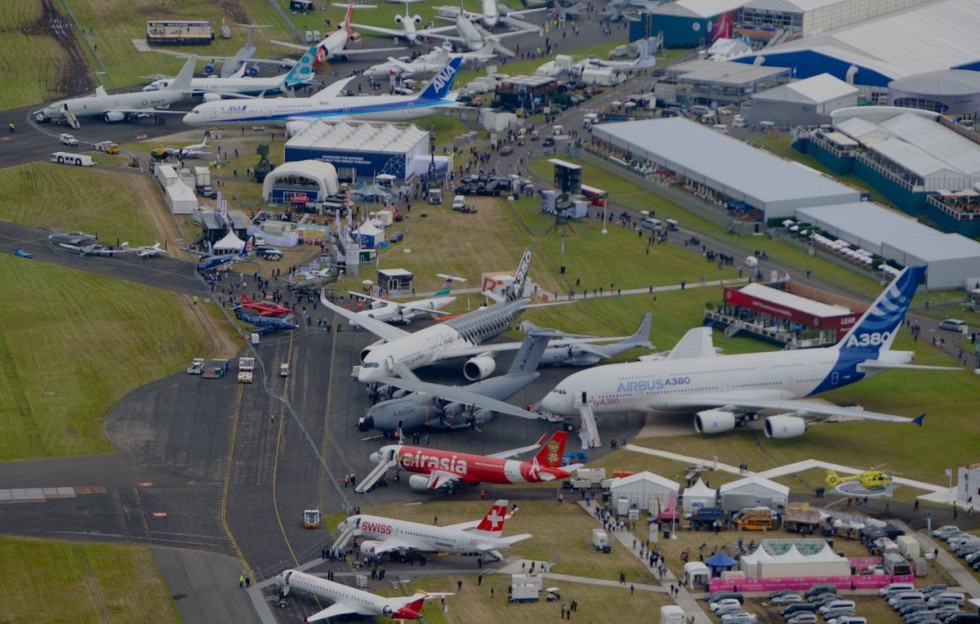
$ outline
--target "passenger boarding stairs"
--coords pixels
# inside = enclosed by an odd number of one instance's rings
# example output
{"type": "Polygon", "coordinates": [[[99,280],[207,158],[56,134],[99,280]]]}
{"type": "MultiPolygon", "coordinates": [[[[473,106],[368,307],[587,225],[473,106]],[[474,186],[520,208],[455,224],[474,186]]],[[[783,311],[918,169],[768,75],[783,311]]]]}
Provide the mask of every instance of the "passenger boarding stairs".
{"type": "Polygon", "coordinates": [[[582,449],[594,448],[602,445],[598,433],[594,415],[591,405],[587,403],[579,406],[579,409],[582,422],[581,431],[579,435],[582,443],[582,449]]]}
{"type": "Polygon", "coordinates": [[[353,528],[347,528],[341,533],[330,548],[331,557],[338,558],[346,552],[348,546],[356,536],[358,530],[353,528]]]}
{"type": "Polygon", "coordinates": [[[78,130],[80,127],[80,123],[76,115],[70,110],[65,105],[62,109],[66,122],[72,129],[78,130]]]}
{"type": "Polygon", "coordinates": [[[740,332],[743,328],[742,322],[738,321],[733,321],[725,328],[724,333],[724,337],[730,338],[734,336],[740,332]]]}

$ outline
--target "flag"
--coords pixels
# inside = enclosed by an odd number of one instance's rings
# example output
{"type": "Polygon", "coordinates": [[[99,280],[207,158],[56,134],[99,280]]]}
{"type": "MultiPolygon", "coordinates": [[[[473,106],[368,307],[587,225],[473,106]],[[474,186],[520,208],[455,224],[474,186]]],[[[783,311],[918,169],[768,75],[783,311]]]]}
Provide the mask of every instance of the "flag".
{"type": "Polygon", "coordinates": [[[947,477],[951,477],[952,473],[951,469],[950,468],[946,468],[944,472],[947,477]]]}

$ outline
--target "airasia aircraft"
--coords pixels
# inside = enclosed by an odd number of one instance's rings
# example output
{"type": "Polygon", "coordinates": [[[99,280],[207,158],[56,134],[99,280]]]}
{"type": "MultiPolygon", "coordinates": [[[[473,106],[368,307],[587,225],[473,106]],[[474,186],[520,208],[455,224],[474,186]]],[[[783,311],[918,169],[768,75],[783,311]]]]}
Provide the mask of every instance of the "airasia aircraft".
{"type": "Polygon", "coordinates": [[[559,430],[546,439],[547,433],[533,445],[486,456],[446,451],[422,447],[402,445],[387,445],[369,457],[378,466],[354,489],[359,493],[367,492],[393,467],[415,473],[409,479],[409,485],[416,489],[444,489],[447,494],[454,495],[457,483],[477,484],[482,482],[502,484],[535,483],[568,478],[581,464],[561,467],[561,460],[567,438],[567,432],[559,430]],[[539,448],[536,455],[529,461],[512,460],[508,457],[539,448]]]}
{"type": "Polygon", "coordinates": [[[363,538],[360,544],[360,553],[370,556],[376,556],[395,551],[403,553],[407,551],[461,555],[489,556],[499,561],[504,558],[497,549],[508,548],[520,541],[530,538],[531,534],[522,534],[506,537],[502,536],[504,521],[514,514],[508,514],[508,500],[497,500],[491,508],[480,521],[463,523],[447,526],[437,526],[370,515],[356,515],[348,517],[337,526],[341,534],[333,549],[351,537],[363,538]]]}
{"type": "Polygon", "coordinates": [[[256,311],[261,317],[277,315],[289,315],[295,312],[291,309],[280,305],[253,301],[243,294],[241,298],[241,307],[256,311]]]}

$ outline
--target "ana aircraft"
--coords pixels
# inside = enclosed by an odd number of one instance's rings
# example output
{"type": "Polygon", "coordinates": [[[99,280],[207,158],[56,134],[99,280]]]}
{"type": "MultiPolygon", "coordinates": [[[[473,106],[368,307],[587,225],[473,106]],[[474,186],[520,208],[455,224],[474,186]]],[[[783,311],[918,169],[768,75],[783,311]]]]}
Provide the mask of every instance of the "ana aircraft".
{"type": "MultiPolygon", "coordinates": [[[[323,57],[320,61],[338,58],[346,61],[351,56],[356,55],[386,53],[400,48],[369,49],[359,50],[351,50],[346,47],[352,41],[358,41],[360,38],[359,34],[351,30],[350,20],[355,4],[349,4],[346,16],[342,24],[338,25],[338,30],[330,34],[317,45],[322,52],[323,57]]],[[[272,40],[275,44],[294,49],[305,51],[308,46],[287,42],[272,40]]]]}
{"type": "Polygon", "coordinates": [[[62,100],[51,104],[35,113],[35,118],[40,122],[66,119],[73,128],[78,126],[77,117],[101,117],[107,122],[119,122],[132,117],[154,114],[177,114],[181,112],[161,110],[182,99],[190,88],[196,57],[190,57],[182,70],[169,86],[152,93],[141,92],[108,94],[102,86],[98,87],[94,95],[62,100]]]}
{"type": "Polygon", "coordinates": [[[277,577],[281,595],[285,597],[292,588],[332,601],[332,605],[308,617],[304,618],[304,622],[315,622],[348,615],[382,616],[395,620],[418,620],[424,601],[454,595],[450,593],[417,593],[411,596],[387,598],[295,570],[286,570],[277,577]]]}
{"type": "Polygon", "coordinates": [[[271,316],[288,315],[293,314],[294,310],[280,305],[261,302],[256,302],[249,299],[244,293],[241,298],[241,307],[255,311],[261,316],[271,316]]]}
{"type": "Polygon", "coordinates": [[[456,57],[434,77],[426,89],[416,96],[390,96],[336,97],[346,84],[347,80],[338,81],[310,98],[286,98],[258,99],[237,103],[223,101],[202,103],[184,116],[184,123],[194,126],[250,125],[256,123],[285,123],[290,121],[328,119],[332,120],[359,119],[390,121],[402,121],[429,115],[439,108],[456,107],[455,94],[450,94],[450,90],[457,74],[462,58],[456,57]]]}
{"type": "Polygon", "coordinates": [[[828,348],[717,356],[708,337],[696,335],[692,342],[702,344],[695,355],[689,348],[675,349],[664,359],[609,365],[575,373],[557,385],[539,404],[543,410],[562,415],[580,414],[591,445],[599,444],[593,414],[634,411],[695,412],[694,426],[699,433],[721,433],[747,423],[759,410],[776,410],[782,413],[765,418],[765,436],[786,439],[804,434],[807,420],[846,417],[878,421],[922,424],[923,414],[913,420],[893,415],[798,400],[851,384],[866,377],[889,369],[956,370],[909,364],[914,354],[890,349],[908,306],[924,274],[925,267],[907,267],[892,282],[837,345],[828,348]]]}
{"type": "Polygon", "coordinates": [[[396,444],[383,447],[369,458],[377,465],[367,477],[357,485],[355,491],[362,493],[367,491],[392,468],[403,469],[410,473],[409,484],[413,489],[443,490],[450,495],[455,493],[457,485],[461,483],[473,485],[481,483],[508,484],[548,482],[568,478],[580,465],[560,466],[567,437],[565,430],[542,436],[535,445],[485,456],[396,444]],[[529,461],[512,460],[508,458],[538,448],[537,454],[529,461]]]}
{"type": "Polygon", "coordinates": [[[497,412],[530,419],[540,419],[539,415],[503,402],[526,387],[540,375],[536,372],[550,337],[546,332],[528,332],[506,375],[487,379],[462,387],[426,383],[416,379],[400,378],[385,378],[386,386],[377,391],[382,396],[390,392],[397,397],[376,404],[369,409],[366,416],[359,420],[358,428],[363,431],[374,429],[387,433],[418,430],[425,427],[435,429],[456,429],[476,426],[490,420],[497,412]]]}
{"type": "Polygon", "coordinates": [[[495,351],[516,349],[519,343],[480,345],[497,337],[510,327],[530,300],[523,297],[532,250],[527,247],[505,300],[444,321],[414,333],[410,333],[377,320],[359,316],[355,313],[332,303],[326,296],[321,295],[321,302],[331,311],[353,321],[377,336],[383,341],[367,346],[360,354],[361,366],[355,367],[354,376],[363,383],[377,382],[386,377],[451,358],[469,357],[464,367],[464,373],[471,382],[485,378],[494,372],[495,364],[493,357],[495,351]]]}
{"type": "MultiPolygon", "coordinates": [[[[214,101],[226,97],[284,93],[289,89],[304,86],[313,82],[315,69],[319,62],[318,47],[314,46],[305,52],[302,58],[287,73],[273,77],[265,78],[244,76],[244,67],[239,72],[227,77],[192,78],[187,95],[202,95],[205,101],[214,101]]],[[[160,78],[142,88],[144,92],[158,91],[169,87],[175,78],[160,78]]]]}
{"type": "Polygon", "coordinates": [[[428,553],[445,553],[459,555],[489,555],[498,560],[502,559],[499,549],[509,548],[516,543],[530,538],[532,534],[523,534],[507,537],[501,536],[505,520],[514,514],[508,515],[508,500],[497,500],[484,517],[479,522],[468,522],[443,527],[370,515],[351,515],[337,526],[341,536],[337,542],[341,544],[347,535],[363,538],[360,544],[360,553],[370,556],[376,556],[395,551],[402,553],[409,551],[428,553]]]}
{"type": "MultiPolygon", "coordinates": [[[[445,280],[441,288],[435,292],[433,297],[402,303],[372,297],[358,293],[350,292],[352,296],[368,300],[373,307],[356,312],[358,316],[371,318],[390,323],[399,323],[410,324],[412,319],[421,315],[436,316],[441,309],[455,301],[455,297],[450,297],[451,288],[454,281],[466,282],[466,279],[449,275],[439,275],[445,280]]],[[[357,324],[353,321],[349,321],[353,325],[357,324]]]]}

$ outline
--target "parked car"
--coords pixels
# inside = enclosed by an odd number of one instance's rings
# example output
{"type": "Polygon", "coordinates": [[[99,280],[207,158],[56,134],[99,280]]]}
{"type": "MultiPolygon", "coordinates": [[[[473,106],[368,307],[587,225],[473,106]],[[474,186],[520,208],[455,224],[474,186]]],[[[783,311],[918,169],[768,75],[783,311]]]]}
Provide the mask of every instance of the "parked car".
{"type": "Polygon", "coordinates": [[[962,333],[966,327],[965,321],[958,319],[947,318],[939,322],[938,327],[940,329],[962,333]]]}
{"type": "Polygon", "coordinates": [[[19,248],[15,250],[14,254],[19,257],[26,258],[33,258],[33,254],[23,249],[19,248]]]}
{"type": "Polygon", "coordinates": [[[281,249],[272,246],[264,245],[260,245],[255,248],[255,254],[259,257],[271,261],[279,261],[284,255],[281,249]]]}
{"type": "Polygon", "coordinates": [[[79,142],[72,134],[62,133],[59,138],[61,144],[69,146],[78,146],[79,142]]]}
{"type": "Polygon", "coordinates": [[[773,605],[788,605],[803,602],[803,598],[800,594],[792,593],[787,593],[771,599],[770,602],[773,605]]]}
{"type": "Polygon", "coordinates": [[[194,358],[188,366],[186,370],[187,374],[196,375],[202,374],[205,364],[205,360],[202,358],[194,358]]]}
{"type": "Polygon", "coordinates": [[[508,145],[500,146],[499,152],[498,152],[500,156],[508,156],[512,154],[514,150],[512,146],[508,145]]]}
{"type": "Polygon", "coordinates": [[[404,239],[404,233],[401,231],[394,231],[388,238],[389,243],[396,243],[404,239]]]}

